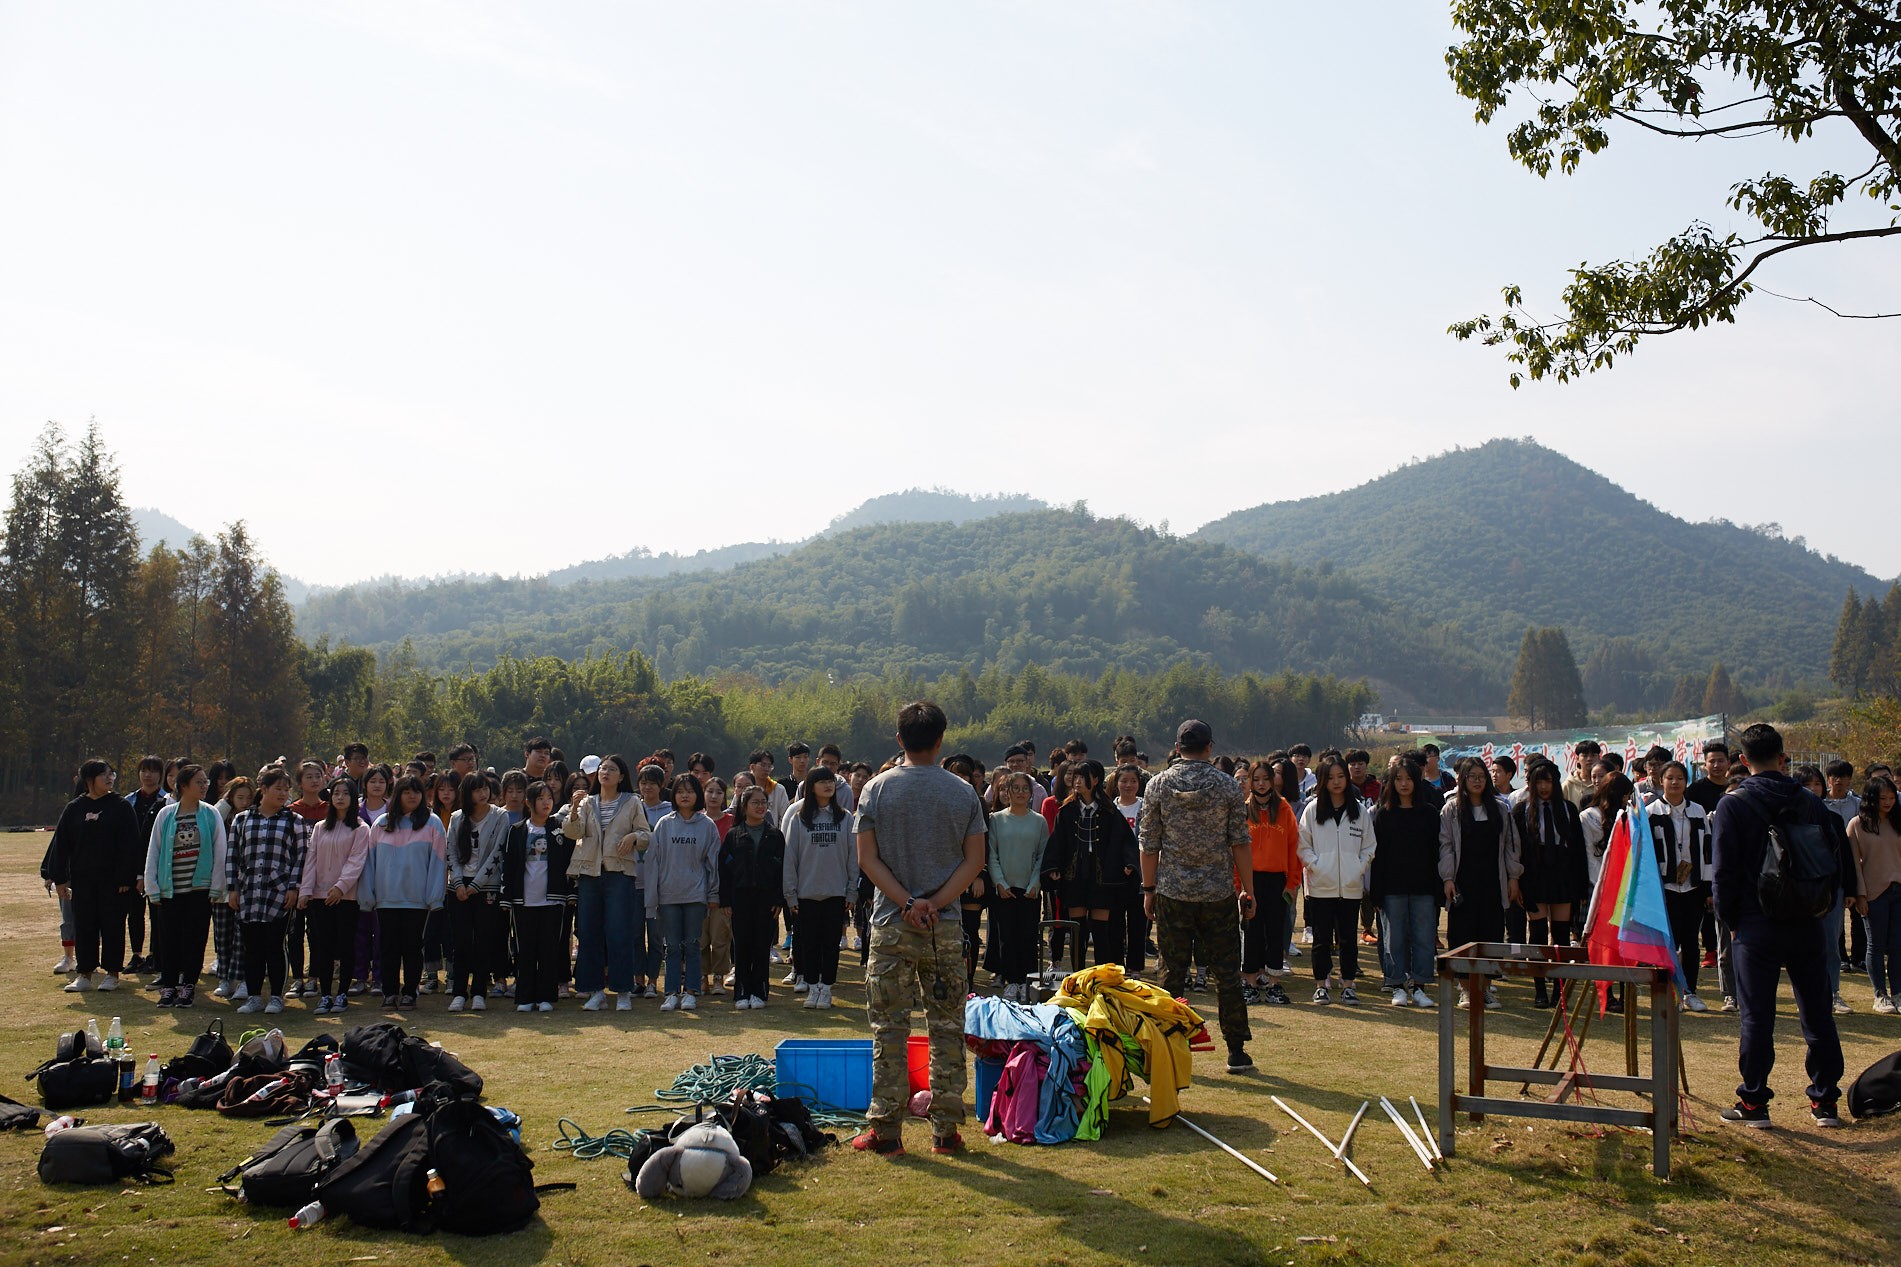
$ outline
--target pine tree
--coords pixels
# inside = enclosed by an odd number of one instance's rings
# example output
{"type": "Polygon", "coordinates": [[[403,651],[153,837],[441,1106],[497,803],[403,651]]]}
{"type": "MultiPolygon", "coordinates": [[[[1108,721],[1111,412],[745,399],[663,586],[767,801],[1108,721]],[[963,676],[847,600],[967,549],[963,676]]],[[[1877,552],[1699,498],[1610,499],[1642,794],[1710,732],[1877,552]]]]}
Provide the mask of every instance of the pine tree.
{"type": "Polygon", "coordinates": [[[1705,687],[1702,699],[1703,715],[1737,715],[1746,709],[1746,700],[1734,685],[1725,666],[1719,660],[1713,667],[1705,687]]]}
{"type": "Polygon", "coordinates": [[[1679,677],[1668,702],[1667,710],[1673,718],[1687,718],[1698,713],[1702,703],[1705,684],[1689,673],[1679,677]]]}
{"type": "Polygon", "coordinates": [[[1567,637],[1560,627],[1548,627],[1540,631],[1540,656],[1546,680],[1547,728],[1565,728],[1583,725],[1589,715],[1579,670],[1567,637]]]}
{"type": "Polygon", "coordinates": [[[1863,652],[1862,605],[1856,591],[1851,587],[1844,600],[1830,654],[1829,675],[1832,682],[1849,695],[1859,695],[1862,683],[1857,669],[1863,652]]]}

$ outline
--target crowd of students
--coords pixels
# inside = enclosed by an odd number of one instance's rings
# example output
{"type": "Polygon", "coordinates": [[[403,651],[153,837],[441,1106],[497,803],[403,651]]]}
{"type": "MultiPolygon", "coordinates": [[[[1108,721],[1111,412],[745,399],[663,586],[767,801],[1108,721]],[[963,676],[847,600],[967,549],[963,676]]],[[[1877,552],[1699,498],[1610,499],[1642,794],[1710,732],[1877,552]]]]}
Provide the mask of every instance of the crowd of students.
{"type": "MultiPolygon", "coordinates": [[[[767,1007],[776,961],[807,1008],[831,1007],[842,948],[865,954],[870,884],[860,873],[852,807],[875,770],[831,746],[790,745],[783,779],[770,749],[755,750],[728,784],[712,755],[586,756],[572,769],[549,738],[533,737],[517,766],[498,773],[469,743],[392,766],[352,743],[333,761],[274,762],[246,778],[228,762],[141,760],[136,790],[121,796],[108,762],[86,761],[47,851],[41,874],[61,902],[61,973],[70,992],[119,989],[122,972],[151,973],[158,1007],[193,1007],[209,944],[215,996],[273,1014],[301,998],[319,1015],[340,1014],[366,993],[393,1010],[441,992],[451,1012],[486,1011],[494,998],[534,1013],[573,995],[585,1010],[631,1010],[643,998],[670,1012],[729,995],[737,1010],[767,1007]]],[[[1649,815],[1671,926],[1689,986],[1681,1006],[1702,1012],[1701,973],[1717,971],[1724,1012],[1737,1009],[1728,937],[1713,906],[1710,813],[1743,773],[1722,741],[1704,744],[1699,778],[1659,747],[1632,764],[1586,740],[1570,772],[1546,760],[1466,759],[1446,770],[1434,745],[1392,756],[1376,778],[1367,752],[1295,747],[1256,760],[1217,758],[1244,793],[1252,876],[1235,875],[1242,938],[1241,993],[1245,1003],[1284,1007],[1294,959],[1309,955],[1315,1004],[1360,1003],[1362,947],[1375,949],[1381,988],[1393,1007],[1426,1006],[1438,948],[1477,940],[1564,945],[1578,937],[1617,813],[1637,807],[1649,815]]],[[[1119,963],[1140,976],[1157,947],[1144,911],[1139,849],[1150,763],[1132,736],[1119,736],[1107,767],[1074,739],[1040,763],[1033,743],[1011,745],[995,770],[963,753],[941,763],[979,792],[988,813],[988,863],[960,901],[966,961],[1006,997],[1027,1001],[1042,964],[1119,963]]],[[[1792,770],[1835,810],[1862,895],[1837,904],[1830,984],[1837,1012],[1843,969],[1869,973],[1880,1013],[1893,1014],[1901,959],[1901,819],[1891,770],[1871,768],[1857,797],[1852,766],[1792,770]]],[[[1500,1006],[1491,988],[1460,1006],[1500,1006]]],[[[1535,1006],[1558,1002],[1537,983],[1535,1006]]],[[[1207,990],[1205,963],[1187,978],[1207,990]]]]}

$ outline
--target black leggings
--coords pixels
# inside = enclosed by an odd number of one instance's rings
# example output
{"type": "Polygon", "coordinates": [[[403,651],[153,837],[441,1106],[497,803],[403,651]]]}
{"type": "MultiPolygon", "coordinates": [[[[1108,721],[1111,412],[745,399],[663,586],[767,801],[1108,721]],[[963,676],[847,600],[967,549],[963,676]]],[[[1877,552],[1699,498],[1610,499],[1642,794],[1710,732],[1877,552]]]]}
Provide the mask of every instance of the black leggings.
{"type": "Polygon", "coordinates": [[[252,997],[259,997],[268,979],[271,995],[282,995],[285,975],[285,932],[288,918],[281,916],[267,921],[246,921],[241,924],[247,989],[252,997]]]}
{"type": "Polygon", "coordinates": [[[733,965],[735,975],[734,998],[757,998],[762,1000],[768,997],[769,951],[774,938],[776,924],[772,912],[772,902],[769,898],[739,893],[732,904],[733,965]]]}
{"type": "Polygon", "coordinates": [[[212,911],[208,893],[201,891],[183,893],[160,902],[154,909],[154,941],[160,956],[159,984],[161,988],[194,986],[202,970],[212,911]]]}
{"type": "Polygon", "coordinates": [[[1323,986],[1329,979],[1333,969],[1333,950],[1338,947],[1341,977],[1346,985],[1354,984],[1358,974],[1358,947],[1357,922],[1358,898],[1318,898],[1310,895],[1307,900],[1307,913],[1313,924],[1315,935],[1312,950],[1314,979],[1323,986]]]}
{"type": "Polygon", "coordinates": [[[1666,889],[1664,894],[1667,914],[1673,939],[1686,980],[1688,993],[1696,993],[1698,989],[1701,961],[1698,942],[1702,920],[1706,909],[1704,895],[1701,891],[1683,892],[1666,889]]]}
{"type": "Polygon", "coordinates": [[[836,983],[839,958],[839,942],[845,920],[846,899],[842,896],[830,898],[804,898],[800,901],[794,938],[795,948],[804,947],[804,970],[808,984],[832,985],[836,983]]]}
{"type": "Polygon", "coordinates": [[[451,893],[446,906],[449,927],[451,951],[450,995],[457,996],[486,995],[489,983],[487,963],[491,934],[487,917],[489,904],[485,896],[478,891],[464,902],[451,893]]]}
{"type": "Polygon", "coordinates": [[[1007,985],[1027,982],[1035,968],[1041,902],[1034,896],[996,900],[991,905],[991,937],[994,943],[996,974],[1007,985]]]}
{"type": "Polygon", "coordinates": [[[1268,969],[1277,975],[1285,971],[1285,957],[1291,908],[1285,897],[1286,873],[1254,871],[1253,888],[1256,899],[1254,912],[1245,925],[1242,970],[1245,975],[1252,975],[1268,969]]]}
{"type": "Polygon", "coordinates": [[[356,971],[356,934],[359,912],[358,904],[352,900],[342,900],[332,907],[316,900],[304,911],[310,944],[312,970],[322,996],[331,996],[333,983],[337,994],[346,990],[356,971]],[[333,978],[333,962],[336,966],[333,978]]]}
{"type": "Polygon", "coordinates": [[[391,909],[377,910],[378,932],[382,964],[382,985],[386,996],[415,997],[419,991],[422,970],[424,929],[431,912],[419,909],[391,909]]]}

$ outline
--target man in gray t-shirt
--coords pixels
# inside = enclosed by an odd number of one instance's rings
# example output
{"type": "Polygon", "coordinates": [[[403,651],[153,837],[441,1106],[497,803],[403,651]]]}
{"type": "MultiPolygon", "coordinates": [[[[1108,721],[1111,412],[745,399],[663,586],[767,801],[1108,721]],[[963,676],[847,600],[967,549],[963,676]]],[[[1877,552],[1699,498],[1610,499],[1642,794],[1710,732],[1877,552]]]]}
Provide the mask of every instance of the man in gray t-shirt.
{"type": "Polygon", "coordinates": [[[901,1126],[909,1100],[908,1045],[912,1000],[922,997],[930,1043],[932,1151],[950,1154],[962,1148],[963,1096],[967,1081],[963,1020],[967,990],[958,899],[984,866],[987,825],[982,805],[974,787],[936,765],[947,720],[937,705],[922,701],[906,705],[899,713],[898,734],[905,750],[905,762],[868,782],[859,799],[856,822],[861,873],[876,887],[866,979],[868,1017],[873,1031],[874,1086],[866,1130],[852,1142],[861,1151],[902,1154],[901,1126]]]}

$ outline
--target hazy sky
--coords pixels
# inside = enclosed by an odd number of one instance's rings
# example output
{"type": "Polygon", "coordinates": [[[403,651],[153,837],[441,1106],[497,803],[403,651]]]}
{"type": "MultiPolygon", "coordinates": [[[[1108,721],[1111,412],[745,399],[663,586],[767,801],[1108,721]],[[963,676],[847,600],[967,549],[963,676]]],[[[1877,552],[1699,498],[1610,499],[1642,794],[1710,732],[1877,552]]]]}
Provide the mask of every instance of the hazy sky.
{"type": "MultiPolygon", "coordinates": [[[[1698,216],[1733,227],[1721,200],[1735,179],[1785,165],[1773,142],[1677,143],[1624,135],[1574,177],[1541,182],[1508,161],[1502,128],[1479,129],[1442,68],[1452,33],[1443,3],[612,3],[0,3],[0,463],[17,470],[43,422],[98,423],[123,462],[126,496],[209,531],[242,516],[278,567],[313,582],[467,569],[533,572],[642,545],[665,551],[811,533],[868,496],[916,485],[1028,493],[1186,530],[1237,508],[1350,487],[1412,458],[1501,435],[1534,436],[1686,519],[1770,520],[1884,576],[1901,571],[1901,539],[1869,457],[1888,462],[1898,436],[1893,374],[1901,322],[1848,322],[1758,295],[1736,328],[1654,342],[1607,377],[1510,391],[1500,355],[1447,337],[1448,322],[1493,307],[1505,281],[1549,302],[1571,263],[1639,253],[1698,216]]],[[[1901,308],[1901,250],[1880,245],[1800,253],[1763,282],[1860,310],[1901,308]]],[[[1864,150],[1825,138],[1795,151],[1798,172],[1865,167],[1864,150]]]]}

